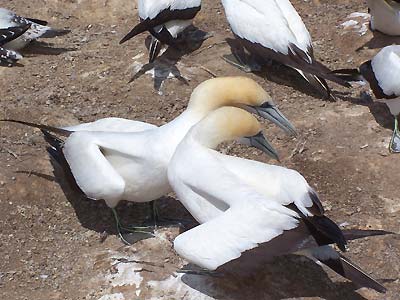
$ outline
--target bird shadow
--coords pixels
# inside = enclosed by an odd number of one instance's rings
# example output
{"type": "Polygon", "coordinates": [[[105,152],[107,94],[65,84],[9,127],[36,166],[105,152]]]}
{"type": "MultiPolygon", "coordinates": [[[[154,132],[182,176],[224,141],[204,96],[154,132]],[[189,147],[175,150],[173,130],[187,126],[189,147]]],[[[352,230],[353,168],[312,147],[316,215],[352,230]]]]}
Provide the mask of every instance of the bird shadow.
{"type": "Polygon", "coordinates": [[[53,44],[39,41],[32,41],[28,46],[24,48],[21,52],[24,56],[43,55],[59,55],[66,52],[75,51],[78,49],[76,48],[59,48],[53,47],[53,44]]]}
{"type": "Polygon", "coordinates": [[[360,51],[365,48],[372,49],[378,49],[383,48],[387,46],[395,44],[398,45],[400,44],[400,36],[390,36],[382,33],[378,31],[372,31],[372,36],[371,40],[370,40],[360,47],[356,49],[356,51],[360,51]]]}
{"type": "MultiPolygon", "coordinates": [[[[154,69],[154,82],[153,87],[157,92],[161,93],[164,82],[169,78],[174,77],[184,84],[189,85],[188,81],[181,73],[177,66],[178,62],[185,56],[199,49],[202,45],[209,37],[208,33],[201,30],[194,26],[189,26],[181,35],[177,43],[174,47],[170,46],[152,63],[148,63],[140,67],[131,78],[129,82],[130,83],[136,80],[148,72],[154,69]]],[[[146,48],[149,49],[151,41],[151,36],[148,36],[145,41],[146,48]]]]}
{"type": "MultiPolygon", "coordinates": [[[[264,58],[260,64],[256,60],[253,64],[258,64],[258,69],[251,72],[251,73],[275,83],[293,88],[300,92],[308,95],[315,98],[324,99],[321,94],[314,90],[300,74],[295,70],[278,62],[271,60],[266,63],[264,58]]],[[[227,38],[226,41],[230,48],[232,54],[237,53],[239,49],[244,49],[243,47],[237,39],[227,38]]],[[[243,61],[255,60],[247,53],[243,61]]]]}
{"type": "Polygon", "coordinates": [[[0,61],[0,67],[9,67],[7,68],[16,67],[24,67],[24,65],[20,63],[16,62],[11,63],[4,61],[0,61]]]}
{"type": "MultiPolygon", "coordinates": [[[[29,176],[35,176],[49,181],[58,183],[64,194],[67,200],[71,205],[80,223],[84,228],[108,235],[116,235],[118,234],[114,217],[111,210],[104,201],[96,201],[85,196],[77,185],[75,181],[70,178],[71,174],[67,174],[59,165],[56,161],[50,159],[53,169],[53,176],[33,171],[17,171],[23,173],[29,176]]],[[[122,224],[137,226],[148,224],[148,217],[151,212],[150,206],[146,203],[135,203],[122,201],[116,208],[122,224]]],[[[194,220],[180,202],[171,197],[166,196],[157,200],[157,206],[161,216],[167,216],[172,219],[177,220],[183,220],[182,224],[191,224],[194,220]]]]}
{"type": "MultiPolygon", "coordinates": [[[[216,299],[228,299],[232,300],[251,299],[276,300],[309,297],[318,297],[329,300],[361,300],[366,299],[356,292],[357,287],[352,282],[336,282],[332,281],[322,267],[316,264],[311,260],[303,256],[293,255],[278,256],[271,262],[265,265],[263,269],[248,275],[242,276],[238,273],[232,274],[224,274],[212,273],[211,276],[202,274],[186,274],[182,276],[182,282],[201,293],[216,299]]],[[[186,266],[182,269],[193,268],[190,266],[186,266]]]]}
{"type": "Polygon", "coordinates": [[[388,129],[393,129],[393,118],[391,113],[389,109],[386,104],[378,101],[373,101],[372,97],[366,92],[361,92],[360,97],[353,97],[348,93],[341,92],[335,91],[334,96],[339,99],[352,103],[352,104],[365,106],[367,107],[377,123],[381,126],[388,129]]]}

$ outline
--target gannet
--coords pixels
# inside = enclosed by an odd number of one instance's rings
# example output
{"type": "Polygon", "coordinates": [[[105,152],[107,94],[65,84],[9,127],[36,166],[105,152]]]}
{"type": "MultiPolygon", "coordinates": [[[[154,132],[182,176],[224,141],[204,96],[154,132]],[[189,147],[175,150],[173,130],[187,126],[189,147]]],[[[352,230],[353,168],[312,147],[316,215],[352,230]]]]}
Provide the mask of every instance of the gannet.
{"type": "Polygon", "coordinates": [[[13,12],[9,10],[4,8],[0,8],[0,29],[5,29],[9,27],[18,27],[23,26],[30,25],[30,28],[23,34],[18,38],[7,43],[4,46],[5,49],[16,51],[20,50],[30,43],[30,42],[39,38],[50,38],[61,35],[64,35],[70,32],[70,30],[58,29],[54,29],[50,27],[46,26],[47,22],[42,20],[29,18],[25,18],[17,15],[13,12]]]}
{"type": "Polygon", "coordinates": [[[328,245],[336,244],[342,251],[346,251],[346,237],[336,224],[324,215],[323,207],[316,193],[299,173],[293,170],[235,157],[224,155],[214,150],[220,143],[241,138],[248,139],[259,138],[261,128],[259,122],[249,113],[241,109],[233,107],[223,107],[209,114],[201,121],[192,127],[178,146],[168,167],[168,179],[178,198],[200,225],[181,234],[174,241],[174,250],[189,262],[209,270],[226,270],[231,263],[235,272],[241,269],[263,268],[265,262],[276,256],[310,248],[308,252],[314,259],[322,262],[340,274],[358,284],[384,292],[385,288],[328,245]]]}
{"type": "Polygon", "coordinates": [[[394,153],[400,153],[400,136],[398,122],[398,117],[400,113],[400,45],[394,45],[385,47],[371,60],[365,62],[357,69],[343,69],[333,71],[336,75],[340,76],[349,81],[367,80],[377,100],[386,104],[389,108],[391,113],[394,117],[394,128],[392,137],[389,146],[389,150],[394,153]]]}
{"type": "Polygon", "coordinates": [[[12,65],[18,60],[22,58],[22,56],[18,53],[14,51],[3,48],[4,45],[9,42],[16,39],[23,34],[29,29],[31,25],[29,24],[25,24],[27,25],[23,25],[15,27],[11,27],[0,29],[0,64],[5,65],[11,66],[12,65]]]}
{"type": "Polygon", "coordinates": [[[18,121],[23,124],[40,128],[46,133],[46,138],[67,164],[67,168],[72,174],[78,186],[87,197],[96,200],[104,200],[109,207],[113,209],[120,233],[121,225],[114,209],[121,200],[137,202],[147,202],[157,199],[171,191],[167,176],[167,166],[178,144],[190,128],[210,112],[222,106],[230,105],[242,106],[275,123],[289,133],[295,133],[295,129],[276,107],[270,96],[261,86],[251,79],[244,77],[224,77],[207,80],[194,89],[187,108],[182,114],[172,121],[160,127],[152,125],[148,128],[142,123],[135,124],[130,121],[127,125],[130,131],[134,131],[138,126],[145,129],[137,132],[127,132],[119,128],[126,127],[119,118],[116,126],[110,125],[116,122],[112,120],[101,121],[76,127],[57,128],[18,121]],[[49,131],[59,134],[65,138],[63,142],[49,135],[49,131]],[[111,132],[104,129],[111,127],[115,130],[111,132]]]}
{"type": "Polygon", "coordinates": [[[172,46],[175,44],[178,37],[185,29],[191,25],[193,20],[201,8],[201,0],[138,0],[138,10],[140,19],[140,23],[135,26],[120,42],[120,45],[135,36],[146,31],[147,31],[153,36],[149,50],[149,63],[153,62],[161,50],[162,44],[166,44],[172,46]]]}
{"type": "MultiPolygon", "coordinates": [[[[316,60],[313,53],[313,49],[311,37],[306,27],[301,18],[289,0],[222,0],[227,19],[235,36],[246,50],[255,57],[258,63],[262,65],[271,59],[293,68],[299,72],[305,79],[325,97],[329,98],[331,94],[330,89],[325,80],[329,80],[346,87],[350,87],[349,83],[331,74],[329,69],[321,63],[316,60]]],[[[243,59],[234,53],[240,64],[243,59]]]]}
{"type": "Polygon", "coordinates": [[[400,35],[400,0],[367,0],[367,2],[371,16],[370,26],[372,30],[377,30],[385,34],[389,35],[396,36],[400,35]]]}

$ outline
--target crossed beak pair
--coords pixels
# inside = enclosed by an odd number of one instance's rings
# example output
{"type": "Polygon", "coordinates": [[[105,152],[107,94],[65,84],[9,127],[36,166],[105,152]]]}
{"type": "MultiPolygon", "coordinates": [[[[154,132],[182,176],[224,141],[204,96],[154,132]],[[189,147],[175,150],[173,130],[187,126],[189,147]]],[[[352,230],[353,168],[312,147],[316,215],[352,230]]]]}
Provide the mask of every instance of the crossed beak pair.
{"type": "MultiPolygon", "coordinates": [[[[247,110],[260,116],[272,122],[282,129],[287,133],[293,136],[297,135],[296,129],[284,115],[280,111],[277,107],[269,102],[266,102],[260,106],[248,106],[247,110]]],[[[241,138],[241,142],[250,146],[257,148],[278,161],[279,161],[279,157],[277,152],[261,131],[257,135],[250,137],[241,138]]]]}

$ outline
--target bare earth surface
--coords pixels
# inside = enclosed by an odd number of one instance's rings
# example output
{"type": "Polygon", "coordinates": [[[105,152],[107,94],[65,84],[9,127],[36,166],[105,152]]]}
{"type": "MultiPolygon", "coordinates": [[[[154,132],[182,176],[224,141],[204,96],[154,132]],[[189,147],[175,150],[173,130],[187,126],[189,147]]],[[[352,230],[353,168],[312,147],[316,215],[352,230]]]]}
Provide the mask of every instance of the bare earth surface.
{"type": "MultiPolygon", "coordinates": [[[[116,235],[112,214],[102,201],[96,202],[79,198],[62,182],[61,187],[54,179],[53,168],[45,150],[45,144],[39,131],[13,124],[1,123],[0,131],[0,300],[29,299],[93,299],[97,300],[170,299],[400,299],[400,238],[394,235],[351,242],[350,249],[346,255],[387,286],[388,294],[381,295],[369,290],[361,289],[302,257],[292,256],[280,258],[265,267],[265,271],[250,278],[226,278],[192,275],[178,275],[175,271],[186,264],[172,251],[172,242],[179,229],[160,229],[156,238],[141,241],[130,247],[124,246],[116,235]]],[[[144,45],[145,34],[121,46],[117,42],[137,21],[136,6],[132,0],[64,0],[9,1],[0,0],[0,6],[10,8],[22,15],[49,20],[52,26],[71,28],[72,34],[35,45],[26,51],[22,67],[0,68],[0,118],[12,118],[55,125],[70,125],[112,116],[141,120],[159,125],[170,121],[184,109],[192,88],[212,75],[239,75],[243,73],[223,61],[221,55],[231,53],[225,39],[231,36],[219,1],[205,0],[202,11],[196,19],[196,26],[214,35],[190,56],[184,56],[176,66],[183,78],[165,80],[159,92],[154,91],[152,74],[145,74],[129,84],[130,77],[147,61],[147,51],[144,45]]],[[[335,102],[320,100],[297,76],[281,67],[273,67],[267,74],[268,80],[256,75],[249,75],[270,91],[280,108],[294,123],[300,134],[297,139],[290,138],[268,123],[268,134],[281,155],[282,165],[298,169],[318,191],[329,216],[346,228],[381,229],[400,232],[399,156],[388,154],[387,146],[391,133],[392,119],[385,105],[373,103],[366,92],[369,88],[359,86],[347,91],[331,84],[335,90],[344,94],[335,102]]],[[[370,32],[360,36],[356,28],[344,29],[341,25],[352,12],[367,12],[363,0],[308,1],[294,0],[295,5],[313,36],[316,56],[331,68],[355,67],[372,56],[384,42],[370,32]]],[[[118,207],[126,222],[140,222],[146,217],[147,206],[122,204],[118,207]]],[[[160,202],[162,215],[189,219],[188,215],[171,194],[160,202]]],[[[227,144],[222,150],[227,153],[264,161],[269,160],[257,150],[227,144]]],[[[172,63],[164,58],[157,67],[159,76],[169,76],[162,68],[172,63]]]]}

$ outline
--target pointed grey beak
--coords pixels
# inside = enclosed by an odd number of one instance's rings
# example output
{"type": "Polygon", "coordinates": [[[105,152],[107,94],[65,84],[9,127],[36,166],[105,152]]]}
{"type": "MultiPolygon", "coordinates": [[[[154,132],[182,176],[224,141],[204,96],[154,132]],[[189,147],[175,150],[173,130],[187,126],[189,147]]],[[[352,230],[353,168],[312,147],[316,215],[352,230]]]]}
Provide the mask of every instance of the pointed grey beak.
{"type": "Polygon", "coordinates": [[[255,107],[251,107],[252,110],[261,117],[267,119],[275,124],[289,134],[297,137],[297,133],[295,128],[291,123],[280,111],[276,106],[268,102],[266,102],[260,106],[255,107]]]}
{"type": "Polygon", "coordinates": [[[265,137],[261,131],[257,135],[249,137],[244,137],[239,140],[241,143],[249,146],[254,147],[262,151],[279,162],[280,162],[280,160],[277,152],[271,144],[265,137]]]}

